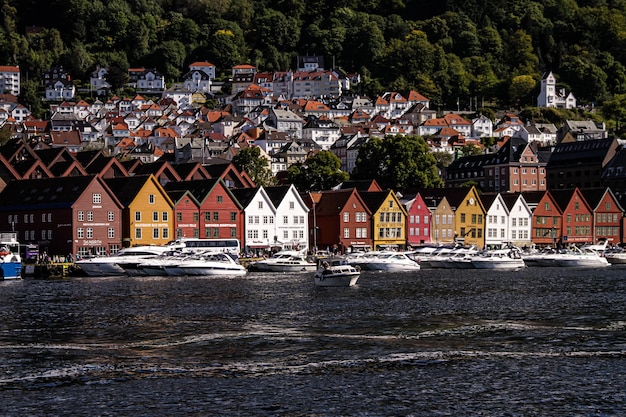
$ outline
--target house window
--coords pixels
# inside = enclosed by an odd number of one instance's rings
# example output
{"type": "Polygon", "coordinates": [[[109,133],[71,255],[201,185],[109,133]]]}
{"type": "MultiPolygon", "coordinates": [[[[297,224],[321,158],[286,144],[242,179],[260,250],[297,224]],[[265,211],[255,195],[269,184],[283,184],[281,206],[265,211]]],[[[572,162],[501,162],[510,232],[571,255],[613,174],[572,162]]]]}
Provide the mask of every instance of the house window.
{"type": "Polygon", "coordinates": [[[349,222],[349,214],[348,212],[344,212],[343,215],[343,222],[345,223],[349,222]]]}
{"type": "Polygon", "coordinates": [[[169,212],[166,211],[162,212],[162,221],[168,221],[168,213],[169,212]]]}
{"type": "Polygon", "coordinates": [[[82,227],[78,227],[80,228],[77,228],[77,238],[82,239],[84,238],[84,229],[82,227]]]}
{"type": "Polygon", "coordinates": [[[544,205],[544,210],[549,210],[550,208],[549,202],[545,202],[544,205]]]}
{"type": "Polygon", "coordinates": [[[460,222],[465,223],[466,221],[466,215],[465,213],[461,213],[460,220],[460,222]]]}
{"type": "Polygon", "coordinates": [[[163,228],[162,231],[162,238],[165,239],[169,239],[169,229],[167,228],[163,228]]]}
{"type": "Polygon", "coordinates": [[[230,220],[231,222],[235,222],[236,220],[236,214],[238,213],[234,212],[231,212],[230,215],[230,220]]]}
{"type": "MultiPolygon", "coordinates": [[[[204,212],[204,220],[207,222],[211,220],[211,212],[204,212]]],[[[252,223],[252,218],[253,217],[249,216],[249,223],[252,223]]]]}
{"type": "Polygon", "coordinates": [[[237,236],[237,232],[236,228],[232,227],[231,229],[230,227],[230,237],[232,238],[236,238],[237,236]]]}
{"type": "Polygon", "coordinates": [[[350,238],[350,229],[348,228],[344,228],[344,230],[343,237],[347,239],[348,238],[350,238]]]}
{"type": "Polygon", "coordinates": [[[114,211],[108,211],[107,216],[108,221],[114,221],[115,218],[114,211]]]}
{"type": "Polygon", "coordinates": [[[153,233],[152,237],[155,239],[159,239],[159,234],[160,236],[159,229],[157,228],[153,228],[153,233]]]}
{"type": "Polygon", "coordinates": [[[181,222],[183,220],[182,217],[182,212],[177,212],[176,214],[176,218],[178,222],[181,222]]]}
{"type": "Polygon", "coordinates": [[[219,195],[217,197],[217,203],[221,203],[220,204],[223,202],[223,196],[219,195]]]}
{"type": "Polygon", "coordinates": [[[295,208],[295,203],[292,201],[290,201],[289,204],[289,209],[292,210],[295,208]]]}
{"type": "Polygon", "coordinates": [[[83,222],[84,220],[84,211],[78,211],[77,215],[78,219],[78,221],[83,222]]]}
{"type": "Polygon", "coordinates": [[[141,221],[141,212],[137,211],[136,213],[135,211],[135,221],[141,221]]]}
{"type": "Polygon", "coordinates": [[[115,238],[115,229],[111,227],[109,229],[108,227],[107,234],[108,238],[111,239],[115,238]]]}
{"type": "Polygon", "coordinates": [[[193,237],[195,238],[199,238],[199,230],[198,228],[194,228],[193,231],[193,237]]]}
{"type": "Polygon", "coordinates": [[[92,239],[93,237],[93,228],[89,227],[87,228],[86,229],[86,238],[88,239],[92,239]]]}
{"type": "Polygon", "coordinates": [[[153,194],[149,194],[148,196],[149,204],[154,204],[155,202],[155,195],[153,194]]]}
{"type": "Polygon", "coordinates": [[[102,200],[102,198],[101,194],[97,193],[93,193],[95,194],[92,194],[92,203],[95,204],[101,204],[102,200]]]}
{"type": "Polygon", "coordinates": [[[199,214],[198,212],[194,212],[193,215],[193,220],[194,222],[198,222],[199,220],[199,214]]]}
{"type": "Polygon", "coordinates": [[[283,224],[288,224],[288,216],[283,216],[283,224]]]}
{"type": "Polygon", "coordinates": [[[94,218],[93,216],[93,212],[92,211],[88,211],[87,214],[87,221],[92,222],[94,218]]]}
{"type": "Polygon", "coordinates": [[[153,211],[153,220],[154,222],[158,222],[159,220],[159,213],[155,211],[154,213],[153,211]]]}
{"type": "Polygon", "coordinates": [[[135,238],[138,239],[142,239],[142,229],[140,228],[136,228],[135,231],[135,238]]]}
{"type": "Polygon", "coordinates": [[[258,203],[258,207],[259,209],[263,209],[263,201],[259,201],[258,203]]]}

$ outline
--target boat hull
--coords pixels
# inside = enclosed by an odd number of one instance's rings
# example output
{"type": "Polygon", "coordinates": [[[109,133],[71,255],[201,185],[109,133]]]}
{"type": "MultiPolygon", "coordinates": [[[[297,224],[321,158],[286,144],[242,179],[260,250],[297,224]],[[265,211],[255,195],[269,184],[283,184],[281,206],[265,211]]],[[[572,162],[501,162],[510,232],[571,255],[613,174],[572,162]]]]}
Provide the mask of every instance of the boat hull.
{"type": "Polygon", "coordinates": [[[291,273],[306,272],[313,272],[317,269],[317,265],[314,263],[310,264],[286,264],[268,263],[261,261],[254,263],[250,265],[250,270],[256,272],[287,272],[291,273]]]}
{"type": "Polygon", "coordinates": [[[329,274],[325,276],[323,274],[319,274],[315,276],[315,284],[320,287],[350,287],[356,285],[357,282],[360,276],[360,272],[353,272],[349,273],[341,273],[329,274]]]}
{"type": "Polygon", "coordinates": [[[22,279],[21,269],[22,271],[22,262],[15,262],[11,261],[9,262],[4,262],[0,264],[0,270],[2,274],[2,279],[7,280],[22,279]]]}

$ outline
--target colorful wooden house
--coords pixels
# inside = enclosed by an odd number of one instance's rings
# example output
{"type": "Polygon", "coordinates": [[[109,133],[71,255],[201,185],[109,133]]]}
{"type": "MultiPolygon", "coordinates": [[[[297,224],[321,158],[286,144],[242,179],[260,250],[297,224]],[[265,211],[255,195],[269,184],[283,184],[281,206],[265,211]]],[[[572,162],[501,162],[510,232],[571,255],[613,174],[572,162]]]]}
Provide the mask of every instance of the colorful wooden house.
{"type": "Polygon", "coordinates": [[[420,192],[423,198],[425,203],[431,214],[431,239],[434,244],[443,245],[453,244],[456,240],[455,223],[455,214],[452,206],[445,195],[441,191],[444,189],[425,189],[420,192]]]}
{"type": "Polygon", "coordinates": [[[426,203],[419,192],[417,194],[405,196],[400,200],[404,206],[407,213],[407,226],[406,230],[407,246],[412,247],[431,243],[431,213],[426,203]]]}
{"type": "Polygon", "coordinates": [[[406,245],[406,222],[407,212],[392,190],[382,191],[358,192],[372,214],[371,217],[371,234],[373,241],[373,246],[375,250],[395,249],[405,249],[406,245]]]}
{"type": "Polygon", "coordinates": [[[562,213],[562,242],[566,245],[575,244],[580,246],[585,243],[591,243],[593,239],[592,229],[593,223],[592,209],[579,189],[577,188],[571,190],[553,190],[550,192],[561,209],[562,213]]]}
{"type": "Polygon", "coordinates": [[[509,210],[500,193],[484,193],[479,195],[479,198],[486,210],[485,221],[485,248],[499,248],[505,243],[511,242],[510,229],[509,210]]]}
{"type": "Polygon", "coordinates": [[[276,210],[276,219],[275,223],[274,244],[286,248],[300,250],[309,248],[309,209],[301,197],[294,185],[286,186],[264,187],[276,210]]]}
{"type": "Polygon", "coordinates": [[[122,205],[103,180],[95,176],[51,178],[11,181],[0,195],[0,211],[5,215],[0,215],[0,230],[13,231],[18,232],[20,243],[38,245],[41,253],[45,252],[49,255],[67,256],[114,253],[121,248],[123,235],[122,228],[122,205]]]}
{"type": "Polygon", "coordinates": [[[218,178],[213,179],[172,182],[166,184],[165,189],[169,192],[176,190],[188,190],[195,198],[199,205],[199,238],[236,238],[242,241],[243,237],[243,226],[242,207],[223,181],[218,178]]]}
{"type": "Polygon", "coordinates": [[[153,175],[147,176],[134,176],[123,178],[114,178],[106,179],[105,182],[123,206],[122,218],[123,242],[123,247],[142,245],[163,245],[173,240],[174,220],[174,203],[153,175]]]}
{"type": "Polygon", "coordinates": [[[166,190],[168,195],[174,203],[174,229],[176,238],[200,238],[200,221],[199,223],[200,204],[189,190],[166,190]]]}
{"type": "Polygon", "coordinates": [[[455,208],[455,218],[456,230],[458,238],[463,239],[466,245],[475,245],[481,248],[485,246],[485,223],[484,218],[486,214],[486,210],[481,201],[477,189],[473,186],[468,190],[467,188],[455,189],[454,192],[449,194],[448,199],[455,208]],[[459,199],[464,193],[465,195],[459,199]]]}
{"type": "Polygon", "coordinates": [[[538,201],[533,211],[532,224],[532,243],[541,247],[550,246],[555,247],[563,244],[562,239],[562,212],[560,207],[552,195],[550,191],[544,191],[542,196],[538,201]]]}
{"type": "Polygon", "coordinates": [[[532,243],[531,239],[532,233],[532,211],[522,193],[503,193],[501,195],[508,209],[509,217],[508,215],[510,239],[512,244],[519,247],[529,247],[532,243]]]}
{"type": "Polygon", "coordinates": [[[610,245],[616,245],[624,241],[622,236],[622,227],[624,210],[617,198],[610,188],[597,188],[595,189],[581,189],[581,192],[592,210],[592,220],[593,224],[592,233],[592,242],[595,243],[603,239],[607,240],[610,245]]]}
{"type": "Polygon", "coordinates": [[[253,188],[234,188],[230,190],[237,200],[243,211],[243,237],[242,246],[244,253],[249,254],[260,255],[269,251],[274,244],[276,212],[276,209],[267,193],[263,187],[257,187],[253,188]]]}
{"type": "Polygon", "coordinates": [[[373,240],[371,234],[371,212],[355,188],[349,189],[320,192],[321,196],[313,213],[319,231],[317,239],[319,250],[327,249],[343,253],[347,251],[364,250],[370,250],[373,246],[373,240]]]}

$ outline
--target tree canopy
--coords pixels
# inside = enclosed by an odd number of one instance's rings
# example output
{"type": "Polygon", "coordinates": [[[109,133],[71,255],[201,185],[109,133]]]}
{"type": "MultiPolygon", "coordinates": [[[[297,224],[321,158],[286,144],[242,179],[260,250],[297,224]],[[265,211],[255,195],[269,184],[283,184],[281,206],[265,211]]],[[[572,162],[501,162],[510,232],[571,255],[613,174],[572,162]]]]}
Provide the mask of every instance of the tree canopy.
{"type": "Polygon", "coordinates": [[[256,146],[241,149],[238,154],[233,157],[232,162],[235,167],[240,171],[246,171],[248,174],[257,186],[270,186],[274,184],[275,180],[267,158],[261,155],[261,149],[256,146]]]}
{"type": "Polygon", "coordinates": [[[375,179],[385,189],[392,189],[400,191],[413,187],[440,187],[444,184],[437,170],[437,161],[434,155],[430,152],[427,144],[420,136],[396,136],[386,136],[382,139],[374,137],[362,145],[359,151],[354,172],[353,171],[352,179],[375,179]]]}
{"type": "Polygon", "coordinates": [[[321,151],[310,157],[303,163],[298,163],[289,167],[287,173],[289,182],[295,185],[298,190],[303,191],[312,191],[327,190],[332,188],[349,179],[349,174],[341,170],[341,161],[335,154],[330,151],[321,151]]]}

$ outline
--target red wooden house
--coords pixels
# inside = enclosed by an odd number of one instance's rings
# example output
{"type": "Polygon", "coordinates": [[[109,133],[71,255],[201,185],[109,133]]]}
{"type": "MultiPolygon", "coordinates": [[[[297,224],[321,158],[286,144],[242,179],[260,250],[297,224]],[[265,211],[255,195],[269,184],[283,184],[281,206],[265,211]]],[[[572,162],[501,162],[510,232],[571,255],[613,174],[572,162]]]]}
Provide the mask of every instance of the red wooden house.
{"type": "Polygon", "coordinates": [[[431,243],[431,213],[427,205],[419,192],[412,196],[406,196],[401,199],[401,201],[404,205],[407,212],[407,229],[406,233],[407,239],[407,246],[415,247],[421,245],[431,243]]]}
{"type": "Polygon", "coordinates": [[[542,196],[538,201],[532,215],[532,235],[531,239],[533,243],[538,246],[555,246],[562,243],[562,213],[561,209],[549,191],[545,191],[542,196]]]}
{"type": "Polygon", "coordinates": [[[584,197],[592,209],[593,215],[593,234],[592,239],[595,244],[602,239],[606,239],[612,245],[616,245],[624,241],[622,235],[623,208],[618,201],[614,193],[608,188],[598,188],[596,189],[589,189],[581,190],[584,197]]]}
{"type": "Polygon", "coordinates": [[[371,249],[373,244],[371,225],[371,212],[355,188],[342,190],[320,192],[321,196],[312,213],[314,220],[309,224],[316,224],[318,228],[317,245],[319,249],[334,248],[343,253],[353,250],[371,249]]]}
{"type": "Polygon", "coordinates": [[[167,194],[174,203],[174,218],[175,238],[200,238],[200,223],[199,219],[200,213],[200,204],[189,190],[175,190],[167,191],[166,189],[167,194]]]}
{"type": "Polygon", "coordinates": [[[243,242],[243,221],[242,208],[238,201],[230,191],[222,179],[213,179],[172,182],[166,184],[165,188],[167,192],[185,190],[189,191],[198,202],[199,210],[199,238],[236,238],[243,242]]]}
{"type": "Polygon", "coordinates": [[[550,192],[561,209],[562,213],[562,241],[564,245],[574,244],[579,245],[586,243],[591,243],[593,239],[592,232],[592,210],[579,189],[577,188],[570,190],[553,190],[550,192]]]}
{"type": "Polygon", "coordinates": [[[121,248],[122,238],[122,205],[101,178],[95,176],[31,179],[10,182],[0,195],[0,230],[17,232],[21,244],[35,244],[50,255],[59,255],[64,257],[70,254],[79,255],[112,253],[121,248]]]}

